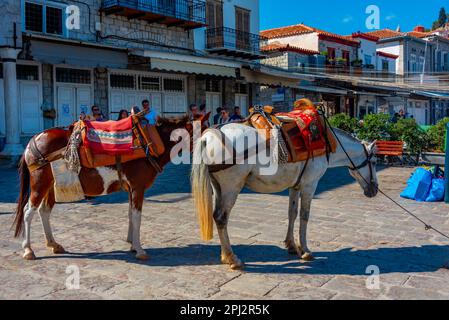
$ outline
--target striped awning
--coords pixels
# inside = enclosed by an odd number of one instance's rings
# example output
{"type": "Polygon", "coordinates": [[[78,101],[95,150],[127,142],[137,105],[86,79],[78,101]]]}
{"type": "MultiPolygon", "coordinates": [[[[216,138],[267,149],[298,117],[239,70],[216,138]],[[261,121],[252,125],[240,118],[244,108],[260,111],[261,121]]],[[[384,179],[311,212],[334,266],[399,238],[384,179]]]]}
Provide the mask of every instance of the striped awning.
{"type": "Polygon", "coordinates": [[[151,69],[154,70],[185,73],[187,74],[208,75],[232,78],[236,78],[236,69],[234,68],[210,64],[192,62],[172,60],[166,59],[155,58],[151,58],[151,69]]]}

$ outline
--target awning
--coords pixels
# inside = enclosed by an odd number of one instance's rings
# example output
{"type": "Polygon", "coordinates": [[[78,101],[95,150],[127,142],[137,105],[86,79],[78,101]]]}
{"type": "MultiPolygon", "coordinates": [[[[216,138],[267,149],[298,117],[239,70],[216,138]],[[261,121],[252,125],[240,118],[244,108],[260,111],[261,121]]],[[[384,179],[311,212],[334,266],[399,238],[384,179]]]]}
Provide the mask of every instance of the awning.
{"type": "Polygon", "coordinates": [[[98,67],[109,68],[126,68],[128,64],[128,56],[126,51],[111,50],[77,45],[73,44],[53,43],[33,39],[31,42],[31,51],[35,60],[42,63],[53,64],[66,64],[77,67],[94,68],[98,67]]]}
{"type": "Polygon", "coordinates": [[[346,90],[342,90],[331,88],[320,86],[299,86],[298,88],[302,90],[315,92],[332,94],[345,95],[349,92],[346,90]]]}
{"type": "Polygon", "coordinates": [[[435,92],[419,91],[414,91],[413,93],[417,95],[418,95],[430,98],[445,100],[449,100],[449,93],[439,93],[435,92]]]}
{"type": "Polygon", "coordinates": [[[212,75],[216,76],[225,77],[236,78],[236,73],[235,68],[209,64],[181,61],[172,60],[155,58],[151,58],[151,69],[154,70],[167,71],[184,73],[191,74],[212,75]]]}
{"type": "Polygon", "coordinates": [[[300,79],[294,78],[290,78],[275,72],[270,72],[256,71],[245,69],[241,69],[241,76],[244,77],[247,82],[256,84],[272,86],[286,87],[295,88],[299,87],[300,79]]]}

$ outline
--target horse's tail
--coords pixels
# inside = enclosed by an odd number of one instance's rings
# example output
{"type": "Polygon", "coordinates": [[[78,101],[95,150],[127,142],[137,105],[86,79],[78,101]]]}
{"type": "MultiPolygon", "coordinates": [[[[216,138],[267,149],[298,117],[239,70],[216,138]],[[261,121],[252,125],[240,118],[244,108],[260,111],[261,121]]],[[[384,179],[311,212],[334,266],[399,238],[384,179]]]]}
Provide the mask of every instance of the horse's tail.
{"type": "Polygon", "coordinates": [[[19,195],[17,209],[16,209],[14,221],[12,226],[15,230],[14,237],[18,237],[22,234],[24,221],[24,209],[29,200],[30,194],[30,172],[27,165],[25,159],[24,154],[21,159],[19,164],[20,186],[20,193],[19,195]]]}
{"type": "Polygon", "coordinates": [[[202,156],[202,149],[206,146],[206,142],[202,139],[195,145],[194,156],[194,163],[192,166],[191,178],[192,186],[192,192],[194,203],[197,213],[200,226],[201,238],[205,241],[213,240],[213,208],[212,204],[213,200],[212,198],[213,192],[212,190],[211,179],[207,165],[206,165],[202,156]]]}

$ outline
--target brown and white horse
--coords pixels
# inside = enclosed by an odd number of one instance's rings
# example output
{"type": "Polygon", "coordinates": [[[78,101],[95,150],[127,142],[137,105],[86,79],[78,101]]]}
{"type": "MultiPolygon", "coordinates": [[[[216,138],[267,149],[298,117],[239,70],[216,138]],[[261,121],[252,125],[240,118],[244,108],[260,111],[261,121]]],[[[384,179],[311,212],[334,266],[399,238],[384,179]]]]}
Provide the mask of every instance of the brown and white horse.
{"type": "MultiPolygon", "coordinates": [[[[80,181],[86,196],[96,196],[105,195],[120,191],[123,187],[129,194],[129,225],[127,241],[132,245],[131,250],[136,252],[136,258],[140,260],[147,260],[149,257],[141,247],[140,236],[141,215],[145,190],[151,187],[158,173],[145,157],[143,158],[122,164],[122,185],[116,167],[103,167],[94,169],[82,168],[79,174],[80,181]]],[[[55,241],[50,224],[50,214],[55,204],[54,179],[50,164],[31,172],[28,167],[37,160],[31,151],[29,143],[19,163],[20,181],[20,193],[13,227],[15,227],[15,238],[24,235],[24,240],[22,246],[24,250],[23,259],[32,260],[36,258],[31,246],[30,235],[31,222],[36,211],[40,215],[46,239],[46,245],[56,254],[66,253],[64,248],[55,241]]],[[[182,118],[172,119],[160,119],[157,129],[165,147],[165,152],[156,161],[162,169],[170,160],[170,152],[177,142],[171,141],[171,135],[174,130],[185,128],[192,137],[193,125],[187,116],[182,118]]],[[[36,146],[40,153],[44,155],[49,154],[67,146],[70,136],[70,131],[59,128],[44,131],[35,137],[36,146]]],[[[196,120],[201,121],[202,130],[209,117],[209,114],[196,120]]]]}

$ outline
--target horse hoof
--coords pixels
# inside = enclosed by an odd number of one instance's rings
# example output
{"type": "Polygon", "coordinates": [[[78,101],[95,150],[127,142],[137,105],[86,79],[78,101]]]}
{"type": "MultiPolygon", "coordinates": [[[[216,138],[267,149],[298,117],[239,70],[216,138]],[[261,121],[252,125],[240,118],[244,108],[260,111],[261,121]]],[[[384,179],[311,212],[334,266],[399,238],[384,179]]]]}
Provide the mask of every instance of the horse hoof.
{"type": "Polygon", "coordinates": [[[150,258],[150,256],[146,254],[137,254],[136,257],[137,260],[142,261],[148,261],[150,258]]]}
{"type": "Polygon", "coordinates": [[[31,249],[25,249],[25,253],[23,254],[23,258],[26,260],[33,261],[31,260],[36,260],[36,257],[34,253],[31,249]]]}
{"type": "Polygon", "coordinates": [[[244,263],[239,260],[237,263],[234,263],[230,264],[230,266],[231,270],[236,271],[243,270],[245,266],[244,263]]]}
{"type": "Polygon", "coordinates": [[[56,243],[49,243],[51,244],[47,244],[47,247],[51,249],[54,255],[55,254],[62,254],[66,253],[65,249],[60,245],[56,243]]]}
{"type": "Polygon", "coordinates": [[[313,261],[315,259],[313,255],[311,254],[313,253],[307,252],[305,253],[301,256],[301,258],[302,260],[307,261],[313,261]]]}

